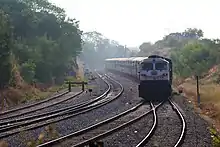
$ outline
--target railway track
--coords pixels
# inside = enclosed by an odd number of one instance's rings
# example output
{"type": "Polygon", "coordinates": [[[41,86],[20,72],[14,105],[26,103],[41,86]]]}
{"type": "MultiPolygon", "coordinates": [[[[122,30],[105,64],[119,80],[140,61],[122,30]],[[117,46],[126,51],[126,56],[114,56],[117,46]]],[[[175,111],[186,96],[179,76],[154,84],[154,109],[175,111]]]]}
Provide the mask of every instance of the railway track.
{"type": "Polygon", "coordinates": [[[141,147],[145,145],[149,137],[150,138],[152,136],[154,131],[155,131],[157,123],[157,116],[156,111],[157,105],[156,108],[152,102],[150,102],[151,107],[153,112],[153,116],[154,122],[149,132],[148,133],[140,143],[137,143],[139,144],[135,147],[141,147]]]}
{"type": "MultiPolygon", "coordinates": [[[[37,146],[39,147],[58,146],[67,146],[78,147],[82,147],[91,143],[97,141],[110,135],[138,121],[144,117],[146,117],[148,114],[153,113],[153,117],[154,121],[150,130],[143,140],[140,141],[136,147],[141,147],[147,144],[147,142],[151,137],[153,135],[157,125],[157,118],[156,109],[162,106],[163,102],[160,103],[155,105],[152,103],[150,103],[151,108],[147,107],[147,110],[144,102],[142,102],[130,109],[110,118],[98,123],[83,129],[61,137],[51,141],[50,141],[37,146]],[[136,117],[135,113],[139,113],[142,111],[143,114],[139,115],[141,116],[136,117]],[[147,111],[143,111],[144,108],[147,111]]],[[[182,122],[182,127],[181,134],[178,139],[174,146],[175,147],[179,146],[183,140],[186,127],[186,124],[183,116],[174,103],[170,100],[169,101],[170,103],[180,118],[182,122]]]]}
{"type": "MultiPolygon", "coordinates": [[[[74,147],[87,145],[92,142],[96,141],[109,135],[138,121],[149,114],[154,110],[149,107],[149,105],[146,106],[144,102],[142,102],[128,110],[121,113],[103,121],[83,129],[73,133],[67,135],[56,139],[45,143],[38,146],[38,147],[57,146],[68,146],[73,145],[74,147]],[[139,116],[137,117],[136,118],[137,114],[135,113],[140,113],[140,112],[144,113],[139,116]],[[147,112],[144,110],[148,110],[147,112]]],[[[155,109],[159,107],[162,103],[162,102],[155,106],[155,109]]]]}
{"type": "MultiPolygon", "coordinates": [[[[42,115],[38,113],[37,115],[35,114],[30,115],[32,116],[27,116],[27,114],[30,114],[40,110],[61,104],[78,96],[84,92],[82,91],[79,92],[75,94],[69,92],[65,92],[58,95],[54,97],[44,100],[41,101],[30,105],[15,109],[6,112],[2,112],[2,114],[0,114],[0,127],[6,127],[2,125],[9,124],[10,126],[10,124],[15,122],[19,122],[23,120],[31,119],[43,116],[49,115],[62,111],[70,109],[72,106],[59,109],[56,110],[51,112],[42,113],[42,115]],[[41,104],[46,103],[44,102],[49,102],[51,103],[42,106],[21,112],[18,113],[19,110],[23,110],[30,107],[34,107],[41,104]],[[17,114],[13,114],[8,116],[5,116],[3,115],[17,111],[17,114]],[[54,102],[49,101],[54,100],[59,97],[62,99],[54,102]],[[65,97],[61,97],[64,96],[65,94],[65,97]]],[[[73,106],[76,107],[82,105],[88,104],[91,102],[89,101],[85,102],[83,102],[73,106]]],[[[108,84],[104,79],[103,81],[108,85],[108,89],[103,93],[103,95],[108,93],[110,90],[110,88],[108,84]]],[[[99,99],[94,100],[95,101],[99,99]]],[[[99,76],[100,78],[100,75],[99,76]]]]}
{"type": "MultiPolygon", "coordinates": [[[[176,113],[180,119],[182,124],[182,127],[180,135],[177,141],[174,145],[174,147],[176,147],[180,146],[183,141],[185,133],[186,133],[186,122],[182,114],[175,104],[171,99],[169,99],[169,103],[170,103],[173,109],[176,113]]],[[[144,138],[144,139],[139,142],[137,146],[136,144],[136,147],[141,147],[147,144],[147,143],[150,139],[152,135],[153,135],[157,125],[157,116],[155,107],[151,102],[151,106],[153,110],[154,116],[154,122],[152,127],[149,132],[144,138]]]]}
{"type": "MultiPolygon", "coordinates": [[[[138,147],[146,145],[148,141],[154,133],[156,129],[157,125],[157,118],[156,109],[160,107],[164,103],[155,104],[151,103],[147,107],[144,102],[142,102],[130,109],[103,121],[83,129],[50,141],[42,144],[38,145],[38,147],[51,146],[67,146],[71,145],[76,146],[84,146],[89,144],[92,142],[97,141],[110,135],[138,121],[152,112],[154,121],[150,130],[147,134],[136,147],[138,147]],[[139,113],[142,111],[143,114],[138,116],[134,113],[139,113]],[[145,109],[145,111],[142,110],[145,109]]],[[[111,80],[120,85],[121,90],[113,90],[113,85],[106,81],[109,85],[109,89],[102,95],[98,97],[93,100],[78,104],[73,106],[60,109],[55,111],[29,117],[26,117],[11,121],[0,122],[0,138],[6,137],[10,135],[18,133],[21,131],[35,129],[53,123],[61,121],[92,110],[100,107],[114,100],[121,95],[124,89],[122,85],[107,75],[104,76],[98,75],[102,78],[106,77],[111,80]],[[15,128],[22,127],[19,129],[15,128]]],[[[181,120],[182,124],[182,128],[181,133],[177,141],[174,146],[176,147],[180,145],[183,141],[186,128],[186,123],[183,116],[173,102],[169,99],[170,104],[171,104],[173,109],[177,114],[181,120]]]]}
{"type": "MultiPolygon", "coordinates": [[[[66,94],[70,92],[67,91],[65,91],[61,93],[53,96],[49,98],[42,100],[38,102],[33,103],[31,104],[16,108],[7,110],[6,111],[2,111],[0,112],[0,116],[15,112],[17,111],[26,109],[32,107],[39,105],[43,103],[48,102],[62,96],[66,95],[66,94]]],[[[1,121],[3,118],[0,118],[1,121]]]]}
{"type": "Polygon", "coordinates": [[[23,110],[23,112],[16,112],[16,114],[13,114],[8,116],[2,117],[1,115],[0,120],[0,122],[4,121],[6,119],[11,119],[15,118],[14,120],[18,119],[16,118],[22,116],[22,115],[26,115],[36,111],[51,107],[59,104],[74,98],[74,97],[78,96],[84,92],[82,91],[79,92],[73,95],[70,93],[69,92],[64,94],[61,94],[48,100],[48,99],[31,105],[25,106],[27,107],[22,107],[17,110],[16,109],[12,111],[13,110],[0,114],[3,115],[13,112],[23,110]],[[54,102],[51,102],[49,101],[54,100],[57,98],[58,98],[59,96],[60,100],[58,100],[54,102]],[[30,108],[31,107],[34,109],[28,109],[26,108],[30,108]],[[40,106],[40,104],[45,104],[42,106],[40,106]],[[50,102],[48,104],[46,104],[46,102],[50,102]],[[61,99],[62,97],[64,99],[61,99]],[[25,110],[26,109],[28,110],[25,110]]]}
{"type": "Polygon", "coordinates": [[[43,113],[35,115],[19,118],[14,119],[5,121],[1,121],[0,124],[0,129],[8,127],[16,125],[14,124],[19,124],[21,122],[31,120],[38,118],[38,120],[42,119],[44,120],[58,116],[65,114],[70,113],[74,111],[80,110],[80,108],[82,108],[88,105],[98,101],[108,94],[110,91],[110,86],[107,82],[108,86],[108,89],[101,95],[94,99],[84,102],[74,105],[63,108],[58,109],[54,111],[43,113]]]}
{"type": "MultiPolygon", "coordinates": [[[[186,132],[186,122],[183,116],[183,115],[174,102],[169,98],[169,100],[168,100],[173,109],[181,121],[182,126],[180,135],[177,141],[174,145],[174,147],[176,147],[180,146],[183,142],[186,132]]],[[[136,147],[140,147],[146,145],[146,144],[150,138],[154,135],[155,130],[156,130],[158,121],[157,118],[156,110],[157,108],[155,107],[153,103],[150,103],[153,113],[154,117],[154,122],[152,126],[152,127],[148,133],[136,146],[136,147]]],[[[130,76],[125,75],[125,76],[133,81],[138,83],[139,81],[137,79],[130,76]]]]}
{"type": "MultiPolygon", "coordinates": [[[[114,100],[122,94],[124,89],[123,88],[121,84],[109,77],[107,78],[112,80],[120,86],[120,90],[118,91],[113,89],[113,84],[112,86],[109,82],[105,81],[109,86],[109,88],[100,96],[92,100],[82,103],[66,108],[63,108],[59,110],[61,111],[56,110],[55,112],[49,112],[46,114],[41,114],[33,116],[5,122],[1,122],[0,132],[0,138],[6,137],[20,132],[20,131],[24,131],[38,128],[53,123],[73,117],[80,114],[85,113],[92,110],[102,106],[114,100]]],[[[104,76],[99,75],[99,76],[104,80],[104,76]]]]}
{"type": "MultiPolygon", "coordinates": [[[[7,110],[5,111],[1,111],[0,114],[0,122],[5,120],[6,119],[11,119],[16,118],[25,115],[30,114],[37,111],[54,106],[62,103],[72,99],[77,96],[78,96],[84,92],[82,91],[80,91],[75,94],[72,93],[66,90],[65,91],[59,94],[53,96],[49,98],[42,100],[38,102],[35,102],[31,104],[16,108],[7,110]],[[16,112],[16,114],[13,114],[13,112],[16,112]],[[28,108],[32,108],[33,109],[28,109],[28,108]]],[[[17,119],[13,119],[15,120],[17,119]]]]}
{"type": "Polygon", "coordinates": [[[175,103],[170,100],[169,101],[173,108],[176,113],[180,119],[182,124],[181,134],[180,135],[177,142],[175,143],[174,147],[176,147],[180,146],[183,142],[186,131],[186,122],[182,114],[175,104],[175,103]]]}

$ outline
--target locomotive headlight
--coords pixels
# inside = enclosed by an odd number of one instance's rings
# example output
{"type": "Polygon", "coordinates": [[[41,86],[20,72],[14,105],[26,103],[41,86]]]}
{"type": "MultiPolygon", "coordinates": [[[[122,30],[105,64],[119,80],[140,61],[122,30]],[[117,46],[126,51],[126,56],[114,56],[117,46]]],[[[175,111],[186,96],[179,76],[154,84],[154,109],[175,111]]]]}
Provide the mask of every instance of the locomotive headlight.
{"type": "Polygon", "coordinates": [[[168,74],[167,73],[163,73],[163,76],[167,76],[168,74]]]}

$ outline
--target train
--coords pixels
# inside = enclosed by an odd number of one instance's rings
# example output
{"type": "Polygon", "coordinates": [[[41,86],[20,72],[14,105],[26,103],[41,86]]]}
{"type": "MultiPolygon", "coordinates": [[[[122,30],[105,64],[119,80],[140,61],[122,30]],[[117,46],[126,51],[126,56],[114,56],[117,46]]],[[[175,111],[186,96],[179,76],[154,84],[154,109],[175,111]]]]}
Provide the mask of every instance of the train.
{"type": "Polygon", "coordinates": [[[115,58],[105,59],[105,70],[112,72],[117,72],[121,73],[126,74],[135,78],[139,81],[138,90],[139,97],[140,97],[147,101],[161,101],[168,100],[172,93],[172,81],[173,75],[172,64],[172,60],[168,58],[162,56],[156,55],[151,55],[147,57],[141,57],[119,58],[115,58]]]}

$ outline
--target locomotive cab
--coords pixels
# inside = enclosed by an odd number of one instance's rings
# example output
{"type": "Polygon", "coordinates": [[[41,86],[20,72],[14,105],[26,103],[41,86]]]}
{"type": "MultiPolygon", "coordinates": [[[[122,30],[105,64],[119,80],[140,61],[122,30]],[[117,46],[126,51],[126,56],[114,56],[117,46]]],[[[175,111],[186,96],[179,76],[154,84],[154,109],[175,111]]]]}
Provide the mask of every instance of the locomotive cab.
{"type": "Polygon", "coordinates": [[[169,62],[164,59],[160,58],[147,58],[149,59],[145,59],[141,64],[140,69],[140,83],[138,87],[139,91],[139,97],[141,97],[148,101],[153,100],[165,100],[171,95],[172,87],[171,89],[170,78],[170,69],[169,62]]]}
{"type": "Polygon", "coordinates": [[[119,73],[126,74],[134,78],[139,80],[139,84],[138,86],[139,92],[139,96],[148,101],[161,100],[166,100],[171,96],[172,90],[172,61],[169,59],[161,56],[155,55],[150,55],[152,56],[145,57],[141,57],[121,58],[116,58],[106,59],[105,61],[106,67],[105,65],[106,70],[119,73]]]}

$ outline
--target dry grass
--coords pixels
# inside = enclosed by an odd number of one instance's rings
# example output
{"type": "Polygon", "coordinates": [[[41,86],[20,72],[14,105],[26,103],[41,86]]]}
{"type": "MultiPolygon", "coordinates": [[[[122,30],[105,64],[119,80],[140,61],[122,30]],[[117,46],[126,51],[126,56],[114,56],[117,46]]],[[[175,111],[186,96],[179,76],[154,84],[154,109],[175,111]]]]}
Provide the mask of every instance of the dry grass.
{"type": "MultiPolygon", "coordinates": [[[[220,132],[220,86],[218,85],[212,84],[209,84],[205,85],[200,85],[200,97],[201,103],[200,107],[202,111],[203,114],[208,116],[213,119],[214,125],[218,132],[219,130],[220,132]]],[[[196,107],[197,105],[197,94],[196,85],[191,83],[192,82],[187,82],[189,83],[185,83],[180,86],[183,90],[184,94],[193,102],[196,107]]]]}
{"type": "Polygon", "coordinates": [[[49,85],[38,83],[34,85],[29,85],[26,83],[25,82],[20,74],[19,69],[19,67],[13,55],[11,61],[12,66],[12,70],[11,72],[12,76],[10,82],[11,87],[9,87],[5,89],[1,89],[0,94],[0,111],[6,109],[8,108],[6,107],[12,107],[19,104],[20,103],[24,103],[31,100],[36,100],[41,99],[47,97],[52,93],[60,89],[59,88],[58,86],[49,85]]]}
{"type": "MultiPolygon", "coordinates": [[[[56,126],[55,124],[51,124],[47,126],[46,126],[43,131],[39,134],[37,138],[34,138],[30,140],[26,139],[31,137],[29,136],[33,136],[34,135],[29,132],[25,131],[20,132],[19,135],[20,137],[18,138],[20,142],[21,141],[24,145],[25,143],[27,147],[35,147],[45,142],[48,142],[49,140],[53,140],[59,137],[59,132],[58,134],[56,126]],[[27,137],[28,136],[30,137],[27,137]]],[[[0,140],[0,147],[7,147],[9,146],[7,142],[3,140],[0,140]]]]}
{"type": "Polygon", "coordinates": [[[180,86],[183,91],[185,95],[194,105],[196,109],[203,117],[211,126],[211,127],[210,131],[212,139],[212,146],[215,147],[220,147],[220,134],[219,136],[220,130],[220,86],[215,84],[211,84],[201,85],[200,83],[200,93],[201,103],[199,109],[198,108],[197,97],[197,93],[196,84],[193,84],[192,82],[189,82],[185,83],[180,86]]]}
{"type": "Polygon", "coordinates": [[[1,90],[0,93],[1,96],[0,101],[0,110],[3,110],[7,108],[8,107],[12,107],[21,103],[24,103],[28,101],[35,100],[40,100],[45,98],[63,88],[65,87],[63,86],[53,86],[42,91],[37,88],[34,87],[30,85],[26,85],[26,84],[18,88],[14,87],[10,87],[6,89],[1,90]]]}
{"type": "Polygon", "coordinates": [[[27,144],[28,147],[34,147],[45,142],[49,142],[47,141],[52,140],[58,138],[59,136],[58,132],[56,130],[56,126],[53,124],[50,125],[45,127],[45,130],[43,131],[39,134],[37,139],[35,140],[28,141],[27,144]]]}
{"type": "Polygon", "coordinates": [[[5,141],[0,141],[0,147],[8,147],[8,143],[5,141]]]}

